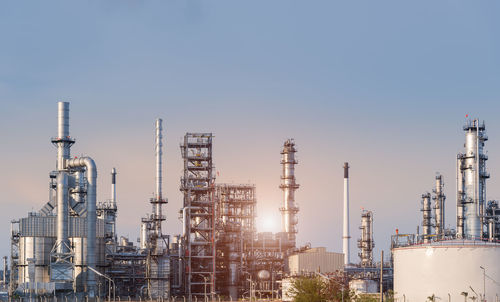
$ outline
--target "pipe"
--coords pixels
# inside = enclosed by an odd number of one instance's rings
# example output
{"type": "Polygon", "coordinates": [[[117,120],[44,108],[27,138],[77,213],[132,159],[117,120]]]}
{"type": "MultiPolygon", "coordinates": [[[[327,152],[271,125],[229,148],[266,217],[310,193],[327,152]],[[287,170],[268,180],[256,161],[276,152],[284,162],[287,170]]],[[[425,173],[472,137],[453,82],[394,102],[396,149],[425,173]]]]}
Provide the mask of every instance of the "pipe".
{"type": "Polygon", "coordinates": [[[184,207],[182,210],[182,222],[183,226],[182,231],[182,237],[185,238],[187,239],[185,240],[189,240],[189,238],[186,238],[186,237],[188,233],[188,227],[187,214],[188,207],[184,207]]]}
{"type": "Polygon", "coordinates": [[[88,185],[87,186],[87,266],[90,267],[90,271],[87,271],[87,290],[89,297],[94,298],[96,291],[96,280],[95,275],[92,271],[96,269],[96,204],[97,178],[97,169],[94,160],[89,157],[79,157],[81,158],[70,159],[66,161],[67,168],[75,168],[84,167],[86,168],[88,185]]]}
{"type": "Polygon", "coordinates": [[[8,283],[7,280],[7,272],[8,268],[7,263],[7,256],[4,256],[3,259],[3,281],[4,285],[8,283]]]}
{"type": "Polygon", "coordinates": [[[58,254],[64,254],[69,252],[68,226],[69,212],[69,207],[68,176],[66,172],[60,171],[57,177],[57,241],[56,245],[58,254]]]}
{"type": "Polygon", "coordinates": [[[385,251],[381,250],[381,254],[380,271],[380,294],[379,301],[382,302],[383,302],[383,278],[384,260],[384,252],[385,251]]]}
{"type": "Polygon", "coordinates": [[[344,264],[346,266],[348,266],[350,262],[350,242],[349,219],[349,167],[348,162],[344,162],[344,200],[343,223],[343,242],[344,264]]]}
{"type": "Polygon", "coordinates": [[[456,234],[457,238],[463,238],[464,232],[464,206],[463,202],[464,192],[463,169],[463,163],[462,154],[457,155],[456,174],[457,182],[456,180],[457,199],[456,210],[457,208],[456,229],[457,227],[456,234]]]}

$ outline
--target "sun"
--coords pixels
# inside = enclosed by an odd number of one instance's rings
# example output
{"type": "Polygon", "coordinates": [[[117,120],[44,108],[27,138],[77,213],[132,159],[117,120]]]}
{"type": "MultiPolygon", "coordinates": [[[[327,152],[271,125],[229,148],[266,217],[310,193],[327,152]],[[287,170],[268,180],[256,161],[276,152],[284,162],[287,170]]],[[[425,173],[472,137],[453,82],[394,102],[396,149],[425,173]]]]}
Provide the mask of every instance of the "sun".
{"type": "Polygon", "coordinates": [[[277,217],[273,217],[273,215],[272,215],[267,214],[260,217],[258,217],[257,222],[258,220],[257,229],[261,232],[277,232],[279,227],[279,218],[277,217]]]}

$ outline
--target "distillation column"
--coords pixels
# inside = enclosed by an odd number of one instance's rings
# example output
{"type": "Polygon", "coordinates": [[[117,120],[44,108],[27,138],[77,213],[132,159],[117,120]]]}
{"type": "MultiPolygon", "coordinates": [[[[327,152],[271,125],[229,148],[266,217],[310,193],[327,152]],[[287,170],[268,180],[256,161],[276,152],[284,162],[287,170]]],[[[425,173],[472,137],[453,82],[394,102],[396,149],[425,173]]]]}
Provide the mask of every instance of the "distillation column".
{"type": "Polygon", "coordinates": [[[343,221],[343,242],[344,264],[345,266],[349,265],[350,261],[350,243],[349,220],[349,166],[346,161],[344,164],[344,209],[343,216],[344,214],[343,221]]]}
{"type": "Polygon", "coordinates": [[[432,218],[431,201],[431,197],[430,193],[426,193],[422,195],[422,209],[421,209],[423,216],[422,224],[423,228],[423,237],[425,242],[427,242],[430,240],[430,236],[432,233],[432,224],[431,222],[432,218]]]}
{"type": "Polygon", "coordinates": [[[463,128],[465,132],[465,154],[459,154],[457,158],[458,160],[457,176],[461,174],[461,179],[457,180],[458,195],[461,200],[456,201],[462,206],[463,218],[463,234],[465,238],[479,239],[483,237],[484,220],[484,212],[486,188],[485,183],[489,175],[486,171],[486,165],[487,155],[484,154],[484,143],[487,139],[484,122],[480,124],[478,119],[467,121],[463,128]],[[460,192],[461,188],[464,191],[460,192]]]}
{"type": "Polygon", "coordinates": [[[288,238],[287,246],[292,248],[296,246],[296,241],[297,225],[298,221],[297,214],[299,210],[295,203],[295,190],[299,188],[299,186],[296,182],[294,171],[295,166],[298,162],[295,158],[295,154],[297,151],[295,148],[295,143],[293,139],[289,139],[285,141],[282,152],[282,158],[281,162],[282,166],[282,183],[280,187],[283,191],[283,205],[280,209],[282,216],[282,232],[286,233],[288,238]]]}
{"type": "Polygon", "coordinates": [[[434,209],[435,207],[435,231],[438,239],[444,238],[445,228],[445,196],[443,192],[444,183],[442,175],[438,174],[436,177],[436,182],[434,191],[435,195],[433,198],[435,202],[434,209]]]}
{"type": "Polygon", "coordinates": [[[363,267],[373,267],[373,249],[375,245],[373,238],[373,213],[370,211],[363,211],[361,217],[361,224],[360,228],[361,230],[361,237],[358,241],[358,248],[360,248],[360,253],[358,254],[360,258],[360,265],[363,267]]]}

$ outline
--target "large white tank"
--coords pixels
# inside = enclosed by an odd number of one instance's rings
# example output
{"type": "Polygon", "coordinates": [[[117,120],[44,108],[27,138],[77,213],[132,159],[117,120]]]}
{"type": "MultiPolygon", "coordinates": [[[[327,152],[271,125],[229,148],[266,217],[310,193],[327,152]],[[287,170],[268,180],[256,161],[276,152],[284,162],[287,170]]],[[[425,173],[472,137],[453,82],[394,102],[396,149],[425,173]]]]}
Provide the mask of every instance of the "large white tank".
{"type": "Polygon", "coordinates": [[[394,263],[394,289],[396,301],[415,302],[427,301],[429,297],[434,295],[437,301],[463,301],[465,293],[471,298],[476,297],[479,302],[484,294],[484,284],[486,293],[486,301],[497,301],[497,294],[500,298],[500,248],[500,244],[477,241],[452,240],[398,248],[393,249],[394,263]]]}
{"type": "Polygon", "coordinates": [[[349,289],[353,291],[356,295],[361,294],[377,293],[378,291],[378,282],[374,280],[368,279],[354,279],[349,282],[349,289]]]}

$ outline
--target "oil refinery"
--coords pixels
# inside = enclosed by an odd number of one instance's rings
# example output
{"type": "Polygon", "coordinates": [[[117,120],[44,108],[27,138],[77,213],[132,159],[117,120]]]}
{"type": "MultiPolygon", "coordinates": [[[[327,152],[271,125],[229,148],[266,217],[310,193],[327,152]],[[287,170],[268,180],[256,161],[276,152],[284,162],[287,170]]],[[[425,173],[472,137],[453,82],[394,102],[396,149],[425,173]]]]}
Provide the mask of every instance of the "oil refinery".
{"type": "MultiPolygon", "coordinates": [[[[163,149],[164,143],[162,118],[155,121],[155,192],[150,201],[152,211],[137,222],[140,229],[140,240],[137,246],[126,237],[118,236],[116,220],[118,210],[116,196],[117,170],[113,168],[110,175],[111,191],[109,200],[97,201],[98,164],[90,157],[71,156],[71,148],[75,141],[70,135],[69,102],[58,102],[57,136],[50,140],[57,148],[57,160],[55,170],[49,173],[49,201],[38,210],[11,222],[11,251],[9,268],[4,257],[4,285],[8,285],[9,297],[64,297],[71,299],[144,299],[161,300],[180,297],[185,301],[228,299],[255,298],[279,299],[282,295],[281,286],[289,270],[288,257],[307,251],[311,247],[296,247],[296,240],[299,209],[295,200],[295,191],[300,187],[295,178],[296,146],[293,139],[286,140],[281,151],[282,172],[280,189],[283,195],[282,206],[279,210],[282,218],[282,231],[278,233],[257,233],[256,228],[256,188],[254,184],[217,183],[214,171],[212,133],[186,133],[180,147],[184,168],[180,186],[183,197],[183,207],[177,211],[166,211],[167,200],[163,192],[163,149]],[[181,215],[182,234],[169,235],[162,226],[162,222],[174,216],[181,215]]],[[[340,270],[342,261],[338,261],[331,269],[340,270]]],[[[301,265],[295,264],[296,272],[301,271],[301,265]]],[[[333,253],[337,260],[342,255],[333,253]]]]}
{"type": "Polygon", "coordinates": [[[498,301],[500,292],[499,282],[500,270],[498,263],[500,256],[499,230],[500,226],[500,212],[497,200],[488,200],[486,196],[486,181],[490,176],[486,169],[487,156],[485,150],[485,144],[487,140],[485,124],[478,119],[468,119],[463,128],[465,135],[464,153],[459,153],[456,158],[456,217],[455,228],[445,228],[445,212],[444,177],[438,173],[435,179],[435,185],[431,205],[431,194],[427,192],[422,195],[422,234],[397,234],[392,237],[392,249],[394,268],[394,293],[398,301],[425,301],[431,298],[445,301],[467,299],[486,301],[498,301]]]}
{"type": "Polygon", "coordinates": [[[477,119],[468,120],[463,128],[465,132],[465,151],[456,156],[456,226],[448,228],[445,219],[446,203],[444,174],[436,174],[434,189],[421,195],[421,226],[414,235],[397,233],[391,236],[390,256],[384,259],[383,250],[378,262],[374,258],[376,209],[361,210],[359,223],[360,237],[357,241],[359,260],[350,259],[350,166],[348,162],[343,163],[344,188],[343,207],[342,253],[327,251],[325,247],[297,246],[299,208],[295,193],[299,188],[295,173],[297,147],[294,139],[285,139],[281,151],[281,183],[278,189],[282,190],[280,232],[258,232],[256,225],[256,184],[217,183],[214,162],[214,134],[209,132],[187,132],[179,145],[183,168],[179,187],[183,200],[181,209],[170,209],[164,190],[164,149],[163,120],[158,118],[154,123],[155,177],[155,193],[142,207],[146,209],[150,203],[150,212],[137,221],[140,237],[137,243],[118,235],[117,171],[114,167],[109,175],[110,199],[97,200],[97,181],[99,165],[89,156],[78,157],[70,153],[75,140],[70,134],[69,102],[59,102],[57,109],[57,135],[50,140],[57,149],[55,169],[49,173],[49,200],[36,211],[11,221],[10,256],[3,258],[3,287],[8,290],[9,299],[55,299],[86,300],[227,301],[247,300],[294,301],[290,289],[298,277],[314,277],[341,284],[342,298],[356,299],[364,295],[376,300],[409,301],[462,300],[498,301],[500,273],[498,262],[500,255],[500,203],[486,198],[486,181],[489,177],[486,167],[487,156],[485,151],[486,133],[485,124],[477,119]],[[163,221],[177,218],[183,226],[181,234],[170,234],[163,221]]]}

